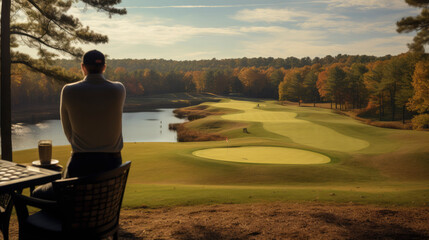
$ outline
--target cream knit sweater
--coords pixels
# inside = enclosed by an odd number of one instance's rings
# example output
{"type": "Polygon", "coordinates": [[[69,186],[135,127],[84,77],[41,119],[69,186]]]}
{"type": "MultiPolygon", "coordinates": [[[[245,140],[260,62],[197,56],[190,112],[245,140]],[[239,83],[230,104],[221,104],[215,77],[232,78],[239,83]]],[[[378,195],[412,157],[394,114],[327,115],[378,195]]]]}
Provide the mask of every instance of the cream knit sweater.
{"type": "Polygon", "coordinates": [[[72,147],[72,152],[120,152],[123,146],[122,129],[122,114],[125,98],[125,88],[121,83],[109,81],[104,78],[102,74],[89,74],[81,81],[74,83],[65,85],[62,90],[61,97],[60,110],[62,126],[66,136],[72,147]]]}

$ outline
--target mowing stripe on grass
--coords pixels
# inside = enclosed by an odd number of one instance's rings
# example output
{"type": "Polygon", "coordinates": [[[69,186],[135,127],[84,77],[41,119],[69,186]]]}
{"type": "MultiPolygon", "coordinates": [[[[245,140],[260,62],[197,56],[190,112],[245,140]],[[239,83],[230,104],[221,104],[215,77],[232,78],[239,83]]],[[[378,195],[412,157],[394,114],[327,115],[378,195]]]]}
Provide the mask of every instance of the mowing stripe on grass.
{"type": "Polygon", "coordinates": [[[241,113],[223,115],[222,118],[228,120],[236,121],[261,122],[266,130],[281,135],[288,137],[293,141],[297,143],[321,149],[345,152],[356,151],[369,147],[369,142],[342,134],[330,128],[313,123],[309,121],[298,119],[296,118],[297,114],[294,112],[289,112],[271,111],[263,110],[264,104],[259,106],[258,108],[256,103],[232,100],[231,102],[213,103],[212,106],[226,108],[232,108],[245,111],[241,113]]]}

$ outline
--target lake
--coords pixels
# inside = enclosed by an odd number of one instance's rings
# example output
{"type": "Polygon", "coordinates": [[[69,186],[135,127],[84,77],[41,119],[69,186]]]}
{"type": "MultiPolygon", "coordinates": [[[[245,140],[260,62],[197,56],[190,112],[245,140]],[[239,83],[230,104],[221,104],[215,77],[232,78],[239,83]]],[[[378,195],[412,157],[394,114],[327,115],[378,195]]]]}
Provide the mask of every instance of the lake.
{"type": "MultiPolygon", "coordinates": [[[[123,136],[124,142],[177,142],[177,135],[175,131],[169,130],[168,125],[171,123],[181,123],[186,120],[177,118],[176,118],[172,111],[175,109],[160,109],[155,112],[145,112],[123,113],[123,136]]],[[[49,120],[34,124],[25,124],[23,123],[13,124],[12,129],[12,137],[13,151],[33,148],[37,148],[38,141],[44,139],[48,139],[52,140],[54,146],[69,144],[63,132],[60,120],[49,120]]]]}

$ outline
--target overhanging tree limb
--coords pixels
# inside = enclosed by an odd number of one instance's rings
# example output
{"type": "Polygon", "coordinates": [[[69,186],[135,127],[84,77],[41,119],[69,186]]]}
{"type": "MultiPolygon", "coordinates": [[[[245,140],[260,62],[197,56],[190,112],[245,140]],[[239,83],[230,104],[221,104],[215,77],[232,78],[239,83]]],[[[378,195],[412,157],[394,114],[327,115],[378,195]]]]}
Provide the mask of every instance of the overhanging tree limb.
{"type": "Polygon", "coordinates": [[[36,37],[32,35],[22,32],[16,31],[11,31],[10,34],[12,35],[14,34],[23,36],[28,37],[50,48],[67,53],[73,56],[76,56],[77,54],[77,53],[70,51],[66,48],[63,48],[52,45],[42,40],[44,39],[37,37],[36,37]]]}

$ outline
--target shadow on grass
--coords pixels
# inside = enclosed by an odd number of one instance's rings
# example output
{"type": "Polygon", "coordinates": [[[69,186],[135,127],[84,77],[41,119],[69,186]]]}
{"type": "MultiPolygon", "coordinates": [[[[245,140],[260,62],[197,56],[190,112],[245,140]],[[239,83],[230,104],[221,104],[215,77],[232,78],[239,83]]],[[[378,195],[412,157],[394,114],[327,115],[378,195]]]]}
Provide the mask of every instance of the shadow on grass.
{"type": "MultiPolygon", "coordinates": [[[[348,239],[394,239],[400,240],[409,239],[429,239],[429,235],[426,233],[413,230],[414,229],[407,228],[397,224],[384,224],[376,223],[368,219],[360,221],[351,219],[344,218],[331,213],[326,213],[323,212],[311,214],[311,217],[321,220],[329,224],[334,225],[343,229],[348,239]]],[[[390,216],[395,215],[396,211],[379,211],[379,217],[390,216]]]]}

